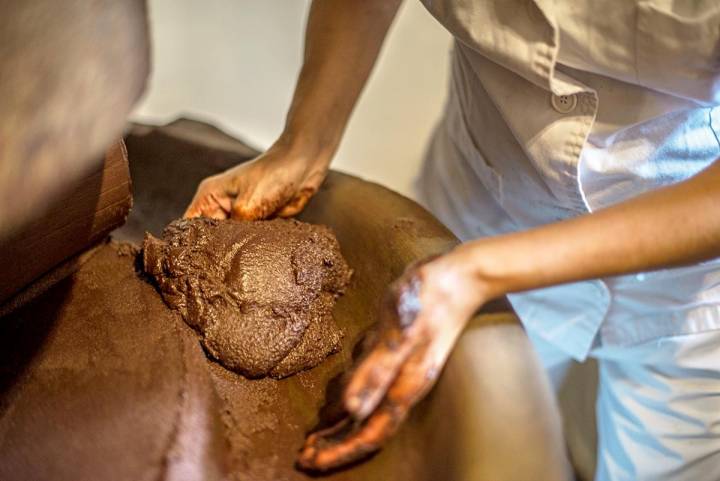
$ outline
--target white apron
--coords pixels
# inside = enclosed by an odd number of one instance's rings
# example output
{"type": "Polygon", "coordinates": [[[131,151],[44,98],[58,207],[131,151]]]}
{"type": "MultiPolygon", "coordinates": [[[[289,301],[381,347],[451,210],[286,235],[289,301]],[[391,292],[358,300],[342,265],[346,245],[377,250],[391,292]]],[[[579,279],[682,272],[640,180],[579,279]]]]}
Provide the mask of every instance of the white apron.
{"type": "MultiPolygon", "coordinates": [[[[656,188],[685,180],[720,157],[720,0],[675,1],[671,0],[423,0],[430,12],[456,37],[452,63],[452,78],[446,110],[429,147],[417,188],[419,199],[463,240],[525,229],[591,212],[656,188]]],[[[511,302],[531,335],[581,361],[594,352],[623,348],[636,363],[649,342],[720,329],[720,258],[700,265],[570,284],[510,296],[511,302]]],[[[614,474],[604,474],[602,479],[685,479],[614,474]]],[[[720,425],[720,401],[713,414],[720,425]]],[[[715,356],[720,374],[720,345],[715,356]]]]}

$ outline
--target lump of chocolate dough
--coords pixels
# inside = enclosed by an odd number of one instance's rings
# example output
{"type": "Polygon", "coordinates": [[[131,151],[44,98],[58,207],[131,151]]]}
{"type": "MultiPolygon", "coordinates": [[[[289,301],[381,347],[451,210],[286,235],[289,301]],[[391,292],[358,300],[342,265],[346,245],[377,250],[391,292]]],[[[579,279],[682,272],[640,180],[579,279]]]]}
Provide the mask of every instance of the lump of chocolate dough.
{"type": "Polygon", "coordinates": [[[161,240],[147,234],[144,243],[144,268],[156,281],[167,304],[181,314],[185,321],[197,331],[207,352],[227,368],[253,378],[268,376],[282,378],[317,365],[329,355],[339,350],[342,333],[333,320],[331,312],[336,298],[343,292],[350,279],[351,271],[341,254],[337,240],[329,228],[285,219],[249,222],[200,219],[176,220],[166,227],[161,240]]]}

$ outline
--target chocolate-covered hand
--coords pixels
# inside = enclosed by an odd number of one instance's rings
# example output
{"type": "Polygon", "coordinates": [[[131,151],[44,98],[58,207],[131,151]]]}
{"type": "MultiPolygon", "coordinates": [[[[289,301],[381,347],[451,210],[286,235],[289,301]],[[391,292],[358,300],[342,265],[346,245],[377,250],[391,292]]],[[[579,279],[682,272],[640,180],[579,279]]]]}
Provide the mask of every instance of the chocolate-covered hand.
{"type": "Polygon", "coordinates": [[[324,471],[353,462],[377,450],[398,428],[410,410],[429,390],[435,382],[456,340],[474,311],[486,300],[482,286],[468,271],[462,255],[455,251],[444,256],[434,258],[411,267],[390,288],[383,305],[380,319],[381,325],[378,342],[354,373],[346,389],[344,400],[346,409],[352,418],[330,429],[313,433],[307,438],[298,460],[299,466],[305,469],[324,471]]]}
{"type": "Polygon", "coordinates": [[[239,165],[217,175],[206,178],[200,183],[193,199],[184,214],[185,218],[204,216],[219,219],[233,218],[247,220],[265,219],[272,216],[289,217],[299,213],[318,189],[327,174],[327,163],[316,162],[292,155],[281,144],[276,144],[263,154],[251,161],[239,165]]]}

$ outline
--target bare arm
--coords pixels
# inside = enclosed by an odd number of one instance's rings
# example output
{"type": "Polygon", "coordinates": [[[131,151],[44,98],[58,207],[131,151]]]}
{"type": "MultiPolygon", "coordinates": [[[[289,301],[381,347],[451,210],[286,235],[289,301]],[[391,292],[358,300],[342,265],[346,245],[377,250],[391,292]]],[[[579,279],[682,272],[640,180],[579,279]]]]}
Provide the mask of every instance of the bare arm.
{"type": "Polygon", "coordinates": [[[703,171],[686,181],[651,192],[592,214],[518,233],[471,242],[458,249],[458,253],[472,266],[473,274],[481,283],[487,286],[489,296],[498,295],[580,280],[665,268],[702,261],[720,255],[720,159],[703,171]]]}
{"type": "Polygon", "coordinates": [[[425,395],[435,382],[455,342],[472,314],[490,299],[509,293],[586,279],[617,275],[693,263],[720,255],[720,159],[689,180],[648,193],[598,212],[522,232],[474,241],[460,246],[448,254],[411,269],[393,285],[381,316],[382,332],[378,343],[354,374],[345,392],[346,409],[361,427],[341,441],[334,440],[332,431],[317,433],[308,438],[300,459],[303,465],[319,469],[327,469],[350,462],[378,449],[397,429],[411,407],[425,395]]]}
{"type": "Polygon", "coordinates": [[[202,182],[186,212],[185,217],[205,216],[219,218],[259,219],[274,215],[291,216],[300,212],[325,178],[330,161],[337,149],[351,113],[378,56],[384,39],[402,0],[314,0],[311,6],[306,32],[304,60],[282,135],[268,151],[253,161],[236,167],[202,182]]]}
{"type": "Polygon", "coordinates": [[[313,158],[329,162],[338,145],[353,108],[372,70],[387,32],[397,12],[402,0],[314,0],[311,7],[306,33],[304,63],[298,80],[283,136],[290,143],[311,154],[313,158]]]}

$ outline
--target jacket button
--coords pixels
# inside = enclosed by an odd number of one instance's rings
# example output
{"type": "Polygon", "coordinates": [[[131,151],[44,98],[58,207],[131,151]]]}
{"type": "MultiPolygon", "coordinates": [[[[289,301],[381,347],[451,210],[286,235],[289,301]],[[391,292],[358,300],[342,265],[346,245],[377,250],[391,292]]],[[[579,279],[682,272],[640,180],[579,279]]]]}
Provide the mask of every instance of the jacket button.
{"type": "Polygon", "coordinates": [[[553,108],[558,112],[564,114],[572,112],[575,108],[577,104],[577,95],[559,95],[551,94],[551,103],[553,108]]]}

